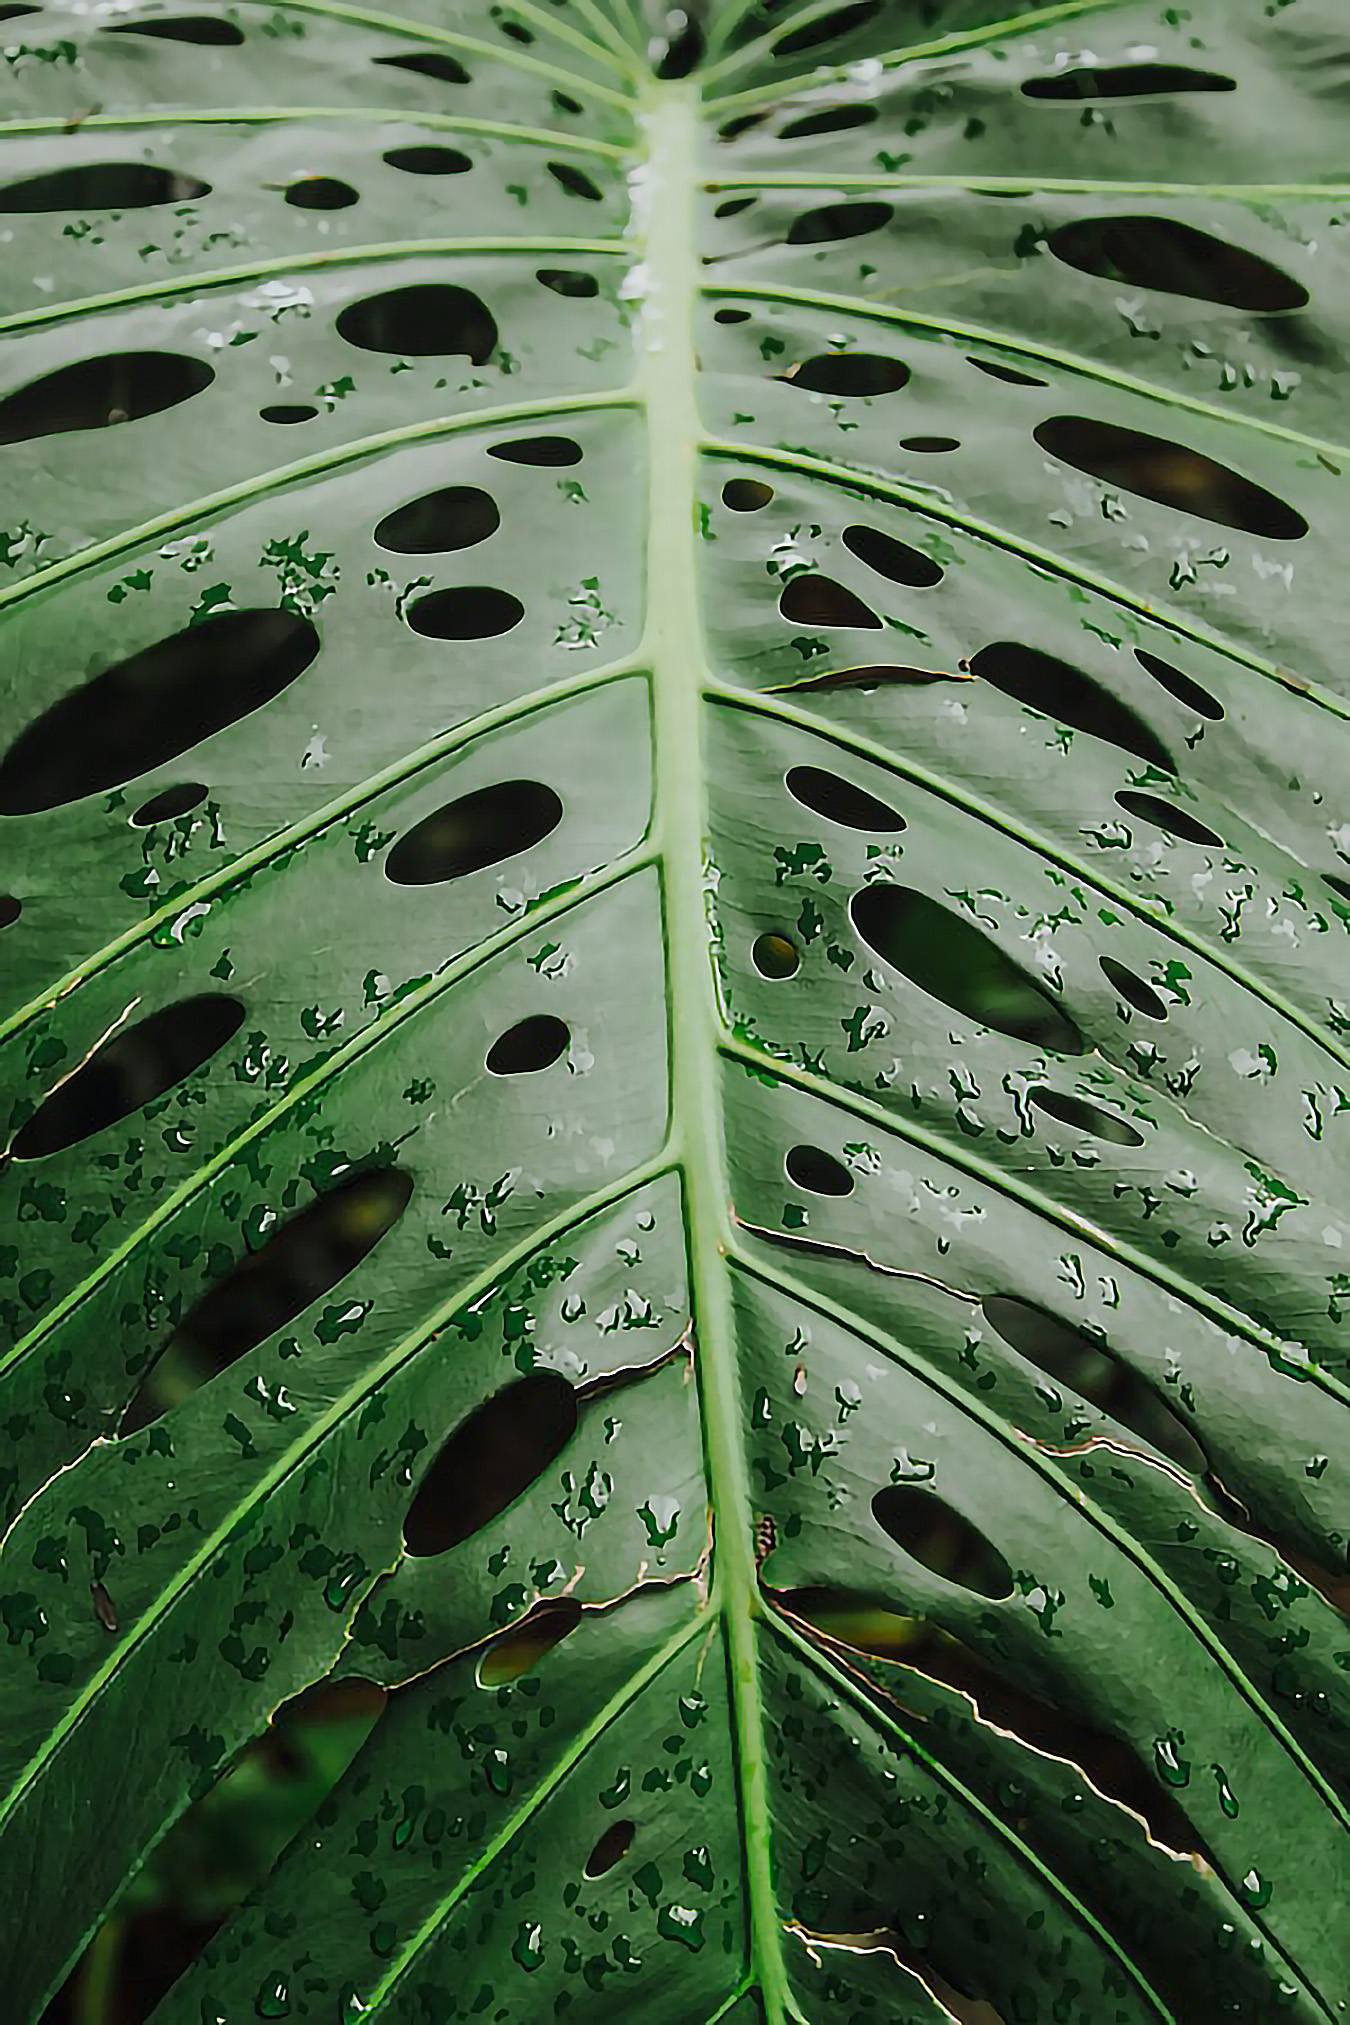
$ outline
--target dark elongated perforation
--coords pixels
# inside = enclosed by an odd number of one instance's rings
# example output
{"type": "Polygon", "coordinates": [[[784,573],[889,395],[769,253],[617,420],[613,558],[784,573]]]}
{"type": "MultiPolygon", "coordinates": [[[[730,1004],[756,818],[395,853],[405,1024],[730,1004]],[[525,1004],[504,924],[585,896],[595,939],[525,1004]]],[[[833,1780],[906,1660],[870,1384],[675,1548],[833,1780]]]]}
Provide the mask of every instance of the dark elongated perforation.
{"type": "Polygon", "coordinates": [[[448,552],[474,546],[489,538],[500,524],[500,514],[492,496],[481,488],[454,484],[407,502],[383,517],[374,530],[375,543],[389,551],[402,554],[422,554],[448,552]]]}
{"type": "Polygon", "coordinates": [[[759,202],[758,196],[753,195],[745,195],[723,200],[714,207],[714,217],[720,220],[739,215],[759,202]]]}
{"type": "Polygon", "coordinates": [[[893,207],[887,202],[872,200],[842,202],[816,207],[798,216],[793,222],[786,236],[789,245],[809,245],[831,243],[872,233],[888,223],[893,215],[893,207]]]}
{"type": "Polygon", "coordinates": [[[154,17],[138,22],[101,24],[101,32],[166,40],[206,47],[237,47],[245,41],[244,32],[234,23],[221,17],[202,15],[154,17]]]}
{"type": "Polygon", "coordinates": [[[1163,659],[1146,650],[1137,647],[1132,651],[1140,666],[1181,704],[1212,721],[1221,721],[1225,715],[1224,706],[1195,680],[1163,659]]]}
{"type": "Polygon", "coordinates": [[[192,811],[206,799],[209,789],[200,782],[184,782],[163,788],[139,805],[129,819],[134,827],[142,828],[151,826],[159,822],[176,819],[192,811]]]}
{"type": "Polygon", "coordinates": [[[215,378],[213,370],[204,360],[164,351],[114,354],[71,363],[21,387],[0,400],[0,444],[18,443],[56,434],[100,428],[136,421],[182,404],[203,391],[215,378]]]}
{"type": "Polygon", "coordinates": [[[760,975],[771,981],[782,981],[794,975],[800,966],[800,954],[794,942],[786,935],[778,931],[765,931],[756,938],[751,949],[752,962],[760,975]]]}
{"type": "Polygon", "coordinates": [[[780,37],[772,46],[774,56],[781,60],[818,49],[824,44],[855,32],[875,19],[881,11],[882,0],[851,0],[851,4],[845,4],[780,37]]]}
{"type": "Polygon", "coordinates": [[[590,176],[574,164],[563,161],[549,161],[547,165],[548,171],[558,185],[568,194],[586,201],[599,203],[603,201],[603,193],[590,176]]]}
{"type": "Polygon", "coordinates": [[[1081,272],[1133,287],[1143,287],[1249,311],[1279,312],[1302,308],[1308,301],[1308,291],[1301,283],[1264,258],[1187,224],[1158,216],[1110,216],[1069,221],[1049,232],[1045,243],[1053,255],[1081,272]]]}
{"type": "Polygon", "coordinates": [[[19,920],[23,910],[21,901],[14,895],[0,892],[0,930],[6,929],[19,920]]]}
{"type": "Polygon", "coordinates": [[[1113,424],[1083,417],[1055,416],[1039,424],[1032,434],[1041,448],[1089,476],[1155,502],[1268,540],[1298,540],[1308,533],[1308,524],[1300,512],[1250,479],[1185,446],[1113,424]]]}
{"type": "Polygon", "coordinates": [[[736,116],[721,125],[718,130],[719,141],[729,142],[760,125],[769,117],[767,110],[744,113],[736,116]]]}
{"type": "Polygon", "coordinates": [[[1012,1575],[1004,1558],[978,1528],[931,1489],[895,1483],[879,1490],[872,1499],[872,1515],[883,1531],[909,1555],[943,1579],[987,1598],[1005,1598],[1013,1593],[1012,1575]]]}
{"type": "Polygon", "coordinates": [[[1236,89],[1235,79],[1222,74],[1185,66],[1144,61],[1120,65],[1084,66],[1061,70],[1022,82],[1021,93],[1036,100],[1076,103],[1086,99],[1126,99],[1144,96],[1167,96],[1197,92],[1224,92],[1236,89]]]}
{"type": "Polygon", "coordinates": [[[844,530],[842,538],[845,547],[869,568],[894,583],[914,588],[932,588],[942,581],[945,573],[942,567],[921,551],[883,532],[861,524],[854,524],[844,530]]]}
{"type": "Polygon", "coordinates": [[[886,802],[835,773],[818,767],[802,765],[791,767],[785,777],[785,784],[794,799],[828,821],[868,833],[894,833],[906,829],[905,819],[886,802]]]}
{"type": "Polygon", "coordinates": [[[1009,1036],[1062,1054],[1081,1054],[1087,1046],[1075,1024],[1042,987],[977,926],[930,897],[911,888],[879,883],[862,888],[849,904],[853,929],[874,953],[924,991],[961,1014],[1009,1036]]]}
{"type": "Polygon", "coordinates": [[[573,1598],[543,1599],[523,1619],[491,1644],[480,1659],[476,1675],[478,1685],[485,1689],[507,1686],[531,1673],[541,1660],[576,1629],[582,1619],[582,1606],[573,1598]]]}
{"type": "Polygon", "coordinates": [[[359,202],[359,193],[354,186],[339,178],[315,174],[299,178],[288,186],[285,193],[285,202],[298,208],[313,210],[330,210],[348,208],[359,202]]]}
{"type": "Polygon", "coordinates": [[[779,130],[778,138],[785,141],[810,138],[823,134],[853,129],[875,122],[879,115],[877,107],[864,103],[829,108],[792,119],[779,130]]]}
{"type": "Polygon", "coordinates": [[[293,426],[316,418],[319,411],[314,405],[303,403],[268,404],[259,410],[260,418],[269,423],[280,426],[293,426]]]}
{"type": "Polygon", "coordinates": [[[499,1076],[538,1074],[550,1068],[564,1056],[570,1043],[570,1032],[566,1024],[555,1015],[530,1015],[513,1025],[494,1041],[485,1058],[485,1064],[490,1073],[499,1076]]]}
{"type": "Polygon", "coordinates": [[[1025,371],[997,360],[980,358],[969,354],[966,362],[982,373],[1004,384],[1021,387],[1045,388],[1048,382],[1025,371]]]}
{"type": "Polygon", "coordinates": [[[583,452],[575,440],[562,436],[551,435],[515,439],[490,446],[487,454],[504,461],[548,468],[568,467],[582,461],[583,452]]]}
{"type": "Polygon", "coordinates": [[[1100,968],[1110,984],[1129,1005],[1144,1016],[1156,1020],[1164,1020],[1168,1015],[1168,1007],[1151,985],[1113,957],[1103,955],[1099,960],[1100,968]]]}
{"type": "Polygon", "coordinates": [[[335,326],[340,337],[364,350],[407,356],[467,356],[475,366],[488,362],[499,340],[495,321],[480,297],[469,290],[445,283],[422,283],[388,291],[347,305],[338,315],[335,326]]]}
{"type": "Polygon", "coordinates": [[[881,628],[882,620],[850,590],[833,579],[815,572],[797,575],[784,588],[779,597],[779,612],[791,622],[826,628],[881,628]]]}
{"type": "Polygon", "coordinates": [[[864,693],[891,686],[906,686],[949,678],[949,671],[929,670],[910,665],[867,664],[825,672],[819,675],[773,686],[768,693],[820,693],[838,690],[857,689],[864,693]]]}
{"type": "Polygon", "coordinates": [[[397,148],[386,152],[382,158],[387,164],[405,173],[424,176],[442,176],[464,174],[473,168],[472,158],[458,148],[427,144],[397,148]]]}
{"type": "Polygon", "coordinates": [[[1204,1449],[1181,1417],[1156,1389],[1110,1349],[1042,1309],[1015,1297],[999,1295],[986,1298],[981,1305],[987,1322],[1006,1343],[1057,1383],[1068,1386],[1158,1451],[1199,1477],[1205,1475],[1208,1465],[1204,1449]]]}
{"type": "Polygon", "coordinates": [[[729,325],[738,324],[750,321],[751,313],[747,310],[728,306],[720,308],[714,313],[714,321],[723,325],[729,325]]]}
{"type": "Polygon", "coordinates": [[[141,162],[110,161],[58,169],[22,179],[0,189],[0,213],[23,214],[67,211],[92,212],[133,210],[194,201],[211,193],[211,184],[182,172],[141,162]]]}
{"type": "Polygon", "coordinates": [[[1034,1087],[1028,1093],[1031,1104],[1059,1123],[1079,1132],[1117,1146],[1136,1147],[1144,1144],[1144,1135],[1120,1115],[1076,1095],[1045,1087],[1034,1087]]]}
{"type": "Polygon", "coordinates": [[[1178,805],[1144,791],[1126,789],[1116,792],[1115,801],[1130,814],[1162,830],[1171,836],[1185,842],[1221,848],[1223,840],[1197,817],[1178,805]]]}
{"type": "Polygon", "coordinates": [[[467,586],[430,593],[416,600],[408,612],[408,623],[414,631],[427,637],[445,640],[476,640],[497,637],[513,629],[523,618],[524,608],[513,594],[488,586],[467,586]]]}
{"type": "Polygon", "coordinates": [[[829,1197],[845,1197],[854,1191],[855,1181],[848,1169],[834,1156],[818,1147],[803,1143],[790,1147],[785,1157],[785,1172],[793,1185],[814,1194],[829,1197]]]}
{"type": "Polygon", "coordinates": [[[536,279],[553,293],[568,299],[593,299],[599,294],[599,283],[594,275],[576,269],[543,268],[536,271],[536,279]]]}
{"type": "Polygon", "coordinates": [[[960,448],[960,440],[950,436],[913,436],[901,439],[900,447],[913,453],[926,455],[947,453],[960,448]]]}
{"type": "Polygon", "coordinates": [[[592,1880],[604,1876],[626,1857],[636,1836],[636,1823],[626,1819],[613,1822],[600,1835],[587,1858],[584,1868],[585,1877],[592,1880]]]}
{"type": "Polygon", "coordinates": [[[554,830],[563,817],[563,804],[553,789],[537,781],[515,779],[483,787],[450,802],[422,820],[395,843],[384,864],[387,877],[396,884],[418,886],[467,876],[531,849],[554,830]]]}
{"type": "Polygon", "coordinates": [[[500,1390],[480,1406],[449,1436],[423,1477],[405,1517],[403,1532],[406,1551],[417,1558],[441,1554],[473,1535],[513,1504],[557,1457],[575,1432],[578,1416],[576,1393],[567,1381],[553,1372],[535,1372],[500,1390]]]}
{"type": "Polygon", "coordinates": [[[1081,670],[1045,652],[1015,641],[1002,641],[983,647],[972,658],[969,669],[975,677],[1020,703],[1072,727],[1112,743],[1120,749],[1170,773],[1177,771],[1170,753],[1146,723],[1110,691],[1081,670]]]}
{"type": "Polygon", "coordinates": [[[221,613],[141,650],[63,696],[19,735],[0,762],[0,816],[24,815],[60,806],[99,790],[119,785],[170,760],[275,698],[308,668],[319,652],[319,635],[310,621],[280,609],[221,613]]]}
{"type": "Polygon", "coordinates": [[[413,1194],[413,1178],[401,1168],[386,1168],[353,1174],[272,1230],[258,1248],[243,1255],[194,1305],[144,1376],[119,1425],[123,1437],[158,1419],[337,1286],[401,1219],[413,1194]]]}
{"type": "Polygon", "coordinates": [[[800,362],[778,377],[785,383],[801,390],[848,398],[870,398],[896,392],[907,384],[911,376],[909,367],[899,360],[884,355],[852,352],[837,352],[817,355],[800,362]]]}
{"type": "Polygon", "coordinates": [[[580,117],[584,111],[583,104],[571,95],[555,88],[550,91],[550,102],[556,111],[569,117],[580,117]]]}
{"type": "Polygon", "coordinates": [[[154,1101],[202,1066],[230,1040],[245,1019],[245,1007],[239,999],[223,993],[205,993],[182,999],[118,1030],[100,1045],[68,1076],[51,1090],[16,1134],[10,1147],[15,1160],[26,1161],[50,1156],[95,1135],[154,1101]]]}
{"type": "Polygon", "coordinates": [[[374,58],[374,63],[378,66],[399,69],[443,83],[459,86],[471,83],[471,73],[455,58],[442,52],[417,52],[374,58]]]}

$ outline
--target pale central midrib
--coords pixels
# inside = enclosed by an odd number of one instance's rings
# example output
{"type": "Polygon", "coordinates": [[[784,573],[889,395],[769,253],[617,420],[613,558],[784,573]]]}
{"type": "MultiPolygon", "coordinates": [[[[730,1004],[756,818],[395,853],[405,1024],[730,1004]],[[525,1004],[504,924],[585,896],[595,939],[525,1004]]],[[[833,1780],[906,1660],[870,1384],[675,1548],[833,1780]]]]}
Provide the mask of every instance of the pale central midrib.
{"type": "Polygon", "coordinates": [[[647,408],[650,489],[647,622],[644,640],[654,691],[657,798],[656,835],[661,857],[668,971],[670,1082],[674,1143],[684,1177],[698,1371],[710,1495],[715,1517],[715,1597],[726,1636],[753,1963],[769,2025],[800,2016],[788,1988],[772,1874],[770,1812],[755,1625],[759,1604],[731,1297],[723,1256],[727,1193],[721,1151],[717,1017],[704,904],[703,857],[705,835],[701,692],[705,677],[695,552],[700,433],[693,320],[699,274],[695,237],[695,203],[700,136],[699,100],[691,83],[650,83],[643,91],[643,122],[648,147],[639,201],[646,209],[641,385],[647,408]]]}

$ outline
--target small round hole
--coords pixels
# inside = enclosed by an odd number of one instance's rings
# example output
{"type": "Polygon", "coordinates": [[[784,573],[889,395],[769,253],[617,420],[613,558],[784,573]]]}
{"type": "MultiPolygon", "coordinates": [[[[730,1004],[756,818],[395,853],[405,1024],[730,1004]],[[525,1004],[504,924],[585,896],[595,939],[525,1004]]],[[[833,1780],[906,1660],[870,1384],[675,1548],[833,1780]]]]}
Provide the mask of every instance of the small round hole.
{"type": "Polygon", "coordinates": [[[774,499],[774,488],[763,481],[747,478],[730,479],[724,486],[721,495],[723,503],[731,510],[740,513],[759,511],[774,499]]]}
{"type": "Polygon", "coordinates": [[[785,1171],[794,1185],[818,1195],[834,1197],[845,1197],[853,1191],[855,1182],[848,1169],[837,1158],[820,1148],[803,1143],[790,1148],[785,1159],[785,1171]]]}
{"type": "Polygon", "coordinates": [[[756,939],[752,948],[752,961],[761,975],[770,980],[781,981],[794,975],[800,964],[800,955],[792,940],[778,932],[764,932],[756,939]]]}
{"type": "Polygon", "coordinates": [[[337,178],[313,175],[298,179],[285,190],[285,201],[295,207],[314,210],[329,210],[347,208],[359,202],[359,192],[349,184],[337,178]]]}

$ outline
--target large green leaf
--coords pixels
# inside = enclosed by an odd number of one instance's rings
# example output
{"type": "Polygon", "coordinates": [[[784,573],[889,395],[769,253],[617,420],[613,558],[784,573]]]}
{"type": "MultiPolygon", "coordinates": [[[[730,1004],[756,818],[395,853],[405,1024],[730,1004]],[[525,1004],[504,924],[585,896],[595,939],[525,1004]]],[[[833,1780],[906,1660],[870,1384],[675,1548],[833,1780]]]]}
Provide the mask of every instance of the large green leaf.
{"type": "Polygon", "coordinates": [[[328,0],[4,8],[6,309],[0,383],[6,1121],[0,1719],[5,2018],[34,2021],[114,1907],[256,1810],[264,1868],[155,2012],[173,2025],[279,2019],[973,2020],[1334,2019],[1345,2009],[1347,1405],[1350,834],[1343,617],[1346,17],[1340,1],[721,0],[702,21],[614,0],[409,0],[402,17],[328,0]],[[257,1740],[361,1680],[377,1686],[280,1811],[257,1797],[257,1740]]]}

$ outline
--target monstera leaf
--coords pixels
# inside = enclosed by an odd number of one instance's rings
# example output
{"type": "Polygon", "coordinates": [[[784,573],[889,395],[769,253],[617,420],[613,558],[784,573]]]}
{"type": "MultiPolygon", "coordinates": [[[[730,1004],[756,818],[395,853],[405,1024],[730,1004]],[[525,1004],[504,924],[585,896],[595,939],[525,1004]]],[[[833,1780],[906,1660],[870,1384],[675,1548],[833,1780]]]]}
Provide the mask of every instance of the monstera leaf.
{"type": "Polygon", "coordinates": [[[202,1946],[154,2012],[174,2025],[300,2020],[972,2021],[1330,2020],[1345,2009],[1346,1459],[1350,984],[1341,354],[1350,289],[1343,126],[1350,37],[1342,1],[735,0],[662,22],[626,0],[407,0],[397,15],[331,0],[43,2],[5,14],[1,883],[5,968],[0,1799],[5,2017],[28,2025],[145,1882],[232,1838],[281,1742],[321,1706],[339,1721],[231,1889],[199,1892],[202,1946]]]}

